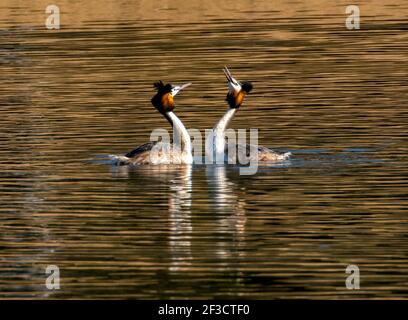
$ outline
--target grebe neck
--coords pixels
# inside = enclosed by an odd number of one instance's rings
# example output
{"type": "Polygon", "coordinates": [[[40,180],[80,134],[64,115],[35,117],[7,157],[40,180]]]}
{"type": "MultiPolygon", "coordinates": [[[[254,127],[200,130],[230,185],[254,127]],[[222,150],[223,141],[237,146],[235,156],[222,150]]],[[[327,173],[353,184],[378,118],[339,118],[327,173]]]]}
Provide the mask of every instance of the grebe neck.
{"type": "Polygon", "coordinates": [[[190,155],[192,154],[192,148],[191,143],[190,136],[187,130],[179,118],[172,112],[167,112],[167,114],[171,120],[173,125],[173,130],[175,134],[174,137],[174,141],[173,143],[179,147],[181,151],[186,153],[190,155]],[[181,138],[181,142],[180,144],[179,138],[181,138]]]}
{"type": "Polygon", "coordinates": [[[234,116],[237,110],[237,108],[228,108],[226,112],[216,125],[213,130],[214,138],[214,150],[216,154],[224,153],[225,149],[225,132],[230,123],[234,116]]]}

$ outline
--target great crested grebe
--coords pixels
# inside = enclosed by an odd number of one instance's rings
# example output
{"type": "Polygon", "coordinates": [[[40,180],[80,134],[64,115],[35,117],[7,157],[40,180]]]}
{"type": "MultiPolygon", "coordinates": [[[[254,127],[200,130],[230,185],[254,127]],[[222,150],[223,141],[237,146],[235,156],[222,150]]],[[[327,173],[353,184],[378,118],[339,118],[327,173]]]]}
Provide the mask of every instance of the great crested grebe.
{"type": "MultiPolygon", "coordinates": [[[[223,70],[228,82],[228,86],[229,90],[226,99],[229,106],[226,112],[213,129],[212,135],[208,141],[209,143],[206,147],[207,152],[214,152],[216,159],[223,158],[225,162],[231,159],[228,150],[228,143],[226,143],[225,132],[235,114],[242,104],[246,95],[253,90],[253,85],[249,82],[239,82],[233,77],[227,67],[225,66],[223,70]]],[[[291,154],[290,152],[282,153],[278,153],[268,148],[260,146],[255,146],[256,150],[255,154],[258,162],[275,162],[287,160],[291,154]]],[[[248,144],[238,144],[233,146],[237,148],[232,157],[236,160],[236,152],[241,153],[246,157],[250,156],[251,147],[255,147],[248,144]]]]}
{"type": "Polygon", "coordinates": [[[166,84],[165,86],[161,80],[153,84],[158,91],[151,100],[153,105],[169,122],[172,126],[176,137],[181,137],[181,142],[176,138],[172,145],[166,142],[160,142],[154,141],[146,143],[140,146],[123,156],[110,155],[110,158],[120,165],[133,165],[156,164],[191,164],[193,161],[191,141],[189,133],[181,121],[173,111],[175,109],[174,98],[180,91],[192,84],[188,83],[181,85],[176,85],[166,84]]]}

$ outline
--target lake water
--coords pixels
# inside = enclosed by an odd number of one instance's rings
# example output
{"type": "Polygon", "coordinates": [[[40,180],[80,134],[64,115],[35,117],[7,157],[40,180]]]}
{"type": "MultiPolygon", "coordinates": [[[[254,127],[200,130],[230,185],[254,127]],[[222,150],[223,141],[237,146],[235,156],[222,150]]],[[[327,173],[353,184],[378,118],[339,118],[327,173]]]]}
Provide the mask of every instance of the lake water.
{"type": "Polygon", "coordinates": [[[3,0],[0,5],[0,298],[128,298],[135,299],[190,298],[262,299],[285,298],[408,298],[408,163],[407,159],[408,91],[408,3],[402,0],[366,1],[361,7],[360,31],[345,28],[347,1],[224,1],[76,1],[60,0],[61,30],[47,30],[44,25],[48,1],[22,2],[3,0]],[[151,105],[152,83],[158,79],[174,83],[193,82],[192,86],[178,96],[176,112],[188,128],[210,129],[225,111],[226,82],[221,68],[227,64],[238,79],[252,81],[254,88],[232,122],[231,128],[259,128],[259,144],[294,154],[285,164],[260,167],[256,175],[241,176],[236,166],[195,165],[147,166],[131,170],[96,161],[101,155],[125,153],[148,140],[152,129],[170,127],[151,105]],[[60,267],[61,289],[47,290],[45,268],[49,265],[60,267]],[[358,265],[360,272],[360,290],[346,289],[347,265],[358,265]]]}

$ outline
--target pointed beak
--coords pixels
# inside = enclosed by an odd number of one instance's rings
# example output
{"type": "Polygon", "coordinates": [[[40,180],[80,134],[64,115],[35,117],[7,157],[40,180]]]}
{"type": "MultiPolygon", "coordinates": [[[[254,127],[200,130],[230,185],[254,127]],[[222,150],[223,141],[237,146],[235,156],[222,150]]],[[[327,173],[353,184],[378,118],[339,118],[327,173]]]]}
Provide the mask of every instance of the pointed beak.
{"type": "Polygon", "coordinates": [[[192,84],[193,83],[188,83],[181,85],[177,85],[173,86],[172,91],[171,93],[173,97],[177,94],[182,90],[186,88],[192,84]]]}

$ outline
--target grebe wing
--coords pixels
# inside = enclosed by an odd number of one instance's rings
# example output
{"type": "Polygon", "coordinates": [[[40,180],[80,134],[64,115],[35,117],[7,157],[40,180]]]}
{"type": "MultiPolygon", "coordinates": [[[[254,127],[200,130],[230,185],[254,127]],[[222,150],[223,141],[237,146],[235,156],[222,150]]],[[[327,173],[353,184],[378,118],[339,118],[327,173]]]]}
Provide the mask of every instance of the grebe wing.
{"type": "MultiPolygon", "coordinates": [[[[232,146],[234,147],[236,146],[238,152],[242,152],[246,154],[246,156],[249,156],[251,151],[251,146],[255,147],[259,154],[260,153],[273,152],[273,151],[265,147],[260,146],[256,146],[249,144],[237,144],[232,146]]],[[[229,145],[227,140],[226,142],[225,149],[226,154],[228,152],[229,148],[228,149],[229,145]]]]}
{"type": "MultiPolygon", "coordinates": [[[[258,161],[262,162],[266,162],[271,161],[271,162],[278,161],[284,161],[289,159],[291,155],[291,152],[286,152],[284,153],[275,151],[266,147],[260,146],[258,146],[258,161]]],[[[247,156],[249,156],[250,152],[250,145],[247,145],[247,156]]]]}
{"type": "MultiPolygon", "coordinates": [[[[290,152],[282,153],[274,151],[266,147],[261,146],[257,146],[249,144],[238,144],[236,145],[237,149],[237,152],[242,154],[243,153],[247,156],[245,157],[250,157],[251,155],[251,146],[256,148],[257,152],[258,161],[262,162],[273,161],[281,161],[288,160],[291,154],[290,152]]],[[[226,143],[225,152],[228,156],[228,143],[226,143]]]]}

